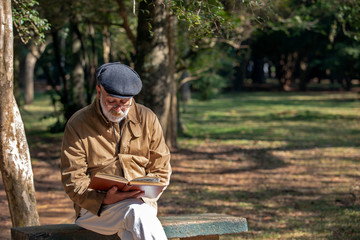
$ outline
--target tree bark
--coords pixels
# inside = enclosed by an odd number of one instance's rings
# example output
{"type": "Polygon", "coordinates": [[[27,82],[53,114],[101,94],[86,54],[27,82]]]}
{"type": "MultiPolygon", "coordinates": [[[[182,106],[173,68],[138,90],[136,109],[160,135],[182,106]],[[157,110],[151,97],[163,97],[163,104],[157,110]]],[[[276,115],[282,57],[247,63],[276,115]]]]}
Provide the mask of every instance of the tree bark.
{"type": "Polygon", "coordinates": [[[293,75],[295,70],[296,62],[298,59],[298,54],[299,53],[295,52],[293,53],[289,53],[285,58],[285,55],[281,56],[280,64],[281,70],[277,72],[279,72],[278,77],[279,75],[279,80],[282,90],[287,91],[288,91],[292,90],[292,86],[291,86],[294,79],[293,80],[293,75]]]}
{"type": "Polygon", "coordinates": [[[24,101],[25,105],[29,105],[33,103],[34,97],[34,73],[35,65],[37,61],[38,60],[45,49],[46,45],[45,43],[41,43],[39,46],[32,42],[31,42],[28,47],[28,52],[26,55],[24,65],[24,74],[22,75],[23,79],[19,80],[24,83],[24,101]]]}
{"type": "Polygon", "coordinates": [[[120,16],[121,16],[123,20],[123,24],[122,25],[124,29],[127,36],[131,42],[134,46],[135,48],[136,46],[136,38],[133,34],[131,30],[127,16],[127,12],[124,4],[122,0],[117,0],[117,2],[119,6],[119,10],[120,16]]]}
{"type": "Polygon", "coordinates": [[[167,128],[165,131],[165,139],[169,147],[177,148],[178,119],[178,105],[177,88],[178,90],[177,82],[175,78],[176,68],[176,38],[177,40],[176,31],[177,20],[176,16],[169,14],[168,17],[168,35],[169,57],[169,76],[170,86],[169,90],[171,95],[170,109],[169,111],[167,128]]]}
{"type": "MultiPolygon", "coordinates": [[[[139,73],[143,83],[143,89],[136,99],[151,108],[159,118],[161,124],[164,131],[164,135],[167,136],[167,132],[169,128],[169,116],[172,112],[171,106],[173,98],[172,93],[173,89],[172,84],[173,79],[171,75],[169,53],[168,30],[168,14],[164,0],[155,0],[151,1],[141,1],[139,7],[136,52],[135,70],[139,73]]],[[[166,142],[170,145],[172,143],[166,142]]]]}
{"type": "Polygon", "coordinates": [[[259,84],[261,84],[265,82],[265,77],[263,69],[264,64],[264,60],[260,58],[256,58],[255,60],[254,58],[254,67],[251,75],[252,81],[252,83],[259,84]]]}
{"type": "Polygon", "coordinates": [[[61,48],[61,42],[64,40],[59,41],[58,36],[58,31],[53,31],[51,32],[52,36],[54,49],[55,65],[57,67],[58,73],[58,80],[57,78],[56,82],[62,84],[61,101],[61,103],[65,105],[68,101],[68,84],[65,75],[64,66],[65,68],[64,63],[62,59],[60,46],[61,48]]]}
{"type": "Polygon", "coordinates": [[[34,71],[37,58],[30,52],[29,51],[26,55],[25,59],[24,77],[23,81],[24,85],[24,101],[25,105],[29,105],[32,104],[34,97],[34,71]]]}
{"type": "Polygon", "coordinates": [[[91,103],[93,99],[92,97],[94,92],[95,92],[97,80],[96,77],[96,69],[98,65],[98,57],[95,39],[96,38],[95,33],[95,29],[94,27],[91,23],[89,26],[89,33],[91,45],[91,53],[89,57],[85,58],[85,62],[87,71],[86,80],[85,78],[86,83],[88,83],[86,87],[87,89],[86,94],[87,92],[87,103],[89,104],[91,103]]]}
{"type": "Polygon", "coordinates": [[[37,212],[32,170],[30,156],[25,134],[23,123],[13,93],[13,34],[12,23],[11,0],[3,0],[0,4],[0,91],[0,132],[1,136],[0,149],[0,166],[4,185],[8,200],[13,227],[37,225],[40,225],[39,217],[37,212]]]}
{"type": "Polygon", "coordinates": [[[102,36],[103,50],[103,55],[104,63],[106,63],[110,62],[111,47],[111,43],[109,27],[110,26],[104,25],[102,32],[102,36]]]}
{"type": "Polygon", "coordinates": [[[72,77],[71,82],[71,86],[72,95],[71,97],[73,104],[79,105],[79,108],[85,106],[85,100],[84,95],[85,91],[84,86],[84,82],[85,75],[81,59],[81,42],[76,35],[73,35],[72,50],[72,57],[73,67],[71,77],[72,77]]]}
{"type": "MultiPolygon", "coordinates": [[[[95,91],[96,83],[96,69],[98,60],[97,57],[97,53],[95,43],[95,30],[92,24],[89,22],[87,29],[84,33],[80,31],[80,23],[75,16],[71,22],[73,27],[74,32],[77,36],[77,40],[74,36],[74,41],[79,41],[80,44],[77,50],[78,52],[78,57],[77,64],[81,64],[81,65],[84,70],[84,75],[82,81],[82,89],[86,88],[85,89],[86,96],[86,100],[82,100],[82,101],[78,103],[74,102],[79,106],[77,110],[85,106],[85,101],[88,105],[93,101],[92,96],[95,91]],[[88,44],[86,39],[89,39],[90,47],[88,44]]],[[[79,93],[75,93],[83,98],[84,94],[79,93]]],[[[76,85],[81,83],[75,83],[76,85]]]]}

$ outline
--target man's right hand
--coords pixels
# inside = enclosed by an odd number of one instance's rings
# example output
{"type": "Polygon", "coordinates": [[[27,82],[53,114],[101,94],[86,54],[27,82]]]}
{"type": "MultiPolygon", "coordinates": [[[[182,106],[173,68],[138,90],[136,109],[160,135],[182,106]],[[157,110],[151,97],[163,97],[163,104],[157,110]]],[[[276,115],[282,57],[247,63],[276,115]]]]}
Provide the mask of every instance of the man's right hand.
{"type": "Polygon", "coordinates": [[[112,188],[108,190],[104,199],[102,203],[107,205],[108,204],[112,204],[120,201],[123,200],[131,198],[139,198],[143,196],[145,192],[141,191],[134,191],[122,192],[117,190],[119,189],[115,186],[112,187],[112,188]]]}

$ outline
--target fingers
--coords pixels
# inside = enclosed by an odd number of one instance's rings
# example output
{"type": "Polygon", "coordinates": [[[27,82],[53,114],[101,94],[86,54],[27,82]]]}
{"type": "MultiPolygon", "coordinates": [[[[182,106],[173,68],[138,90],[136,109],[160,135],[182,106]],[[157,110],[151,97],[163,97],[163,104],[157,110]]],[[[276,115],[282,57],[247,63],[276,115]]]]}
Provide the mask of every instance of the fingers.
{"type": "Polygon", "coordinates": [[[144,194],[144,192],[139,190],[134,191],[122,192],[120,193],[125,195],[123,196],[127,199],[128,198],[138,198],[143,196],[144,194]]]}
{"type": "Polygon", "coordinates": [[[128,192],[132,194],[130,198],[139,198],[143,196],[144,196],[145,192],[138,190],[136,191],[129,191],[131,192],[128,192]]]}
{"type": "Polygon", "coordinates": [[[113,188],[109,189],[103,201],[103,204],[110,204],[123,200],[131,198],[138,198],[143,197],[145,193],[144,192],[139,190],[126,192],[116,191],[119,189],[115,187],[111,187],[113,188]]]}
{"type": "Polygon", "coordinates": [[[119,197],[124,199],[129,198],[134,198],[140,197],[144,195],[144,192],[140,190],[131,191],[123,192],[117,190],[119,189],[115,186],[112,187],[112,188],[108,190],[107,195],[117,195],[119,197]]]}
{"type": "Polygon", "coordinates": [[[112,188],[108,190],[108,194],[114,194],[117,192],[118,188],[115,186],[112,187],[112,188]]]}

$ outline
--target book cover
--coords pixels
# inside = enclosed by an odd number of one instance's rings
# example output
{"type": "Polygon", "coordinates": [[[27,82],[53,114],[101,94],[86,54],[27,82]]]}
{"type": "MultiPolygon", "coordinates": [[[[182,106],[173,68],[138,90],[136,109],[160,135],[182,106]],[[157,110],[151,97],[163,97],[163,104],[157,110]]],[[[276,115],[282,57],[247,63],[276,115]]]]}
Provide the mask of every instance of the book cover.
{"type": "Polygon", "coordinates": [[[108,191],[111,187],[116,186],[118,187],[119,191],[132,191],[139,190],[144,191],[145,194],[144,197],[151,198],[156,198],[162,191],[165,185],[159,182],[159,178],[147,177],[142,177],[134,179],[130,181],[123,177],[101,173],[97,173],[92,179],[90,183],[89,188],[96,190],[103,191],[108,191]]]}

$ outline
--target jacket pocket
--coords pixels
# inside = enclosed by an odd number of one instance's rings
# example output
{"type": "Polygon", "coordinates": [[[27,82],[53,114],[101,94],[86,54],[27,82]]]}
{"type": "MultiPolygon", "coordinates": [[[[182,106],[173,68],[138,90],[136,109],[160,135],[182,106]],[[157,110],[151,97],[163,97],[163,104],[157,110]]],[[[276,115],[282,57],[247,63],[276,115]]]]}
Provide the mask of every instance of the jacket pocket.
{"type": "Polygon", "coordinates": [[[90,169],[88,172],[89,172],[91,178],[97,173],[103,173],[113,175],[117,175],[122,176],[122,170],[120,162],[116,159],[113,160],[108,162],[109,163],[104,163],[103,165],[99,165],[90,169]]]}
{"type": "Polygon", "coordinates": [[[124,177],[130,180],[135,179],[133,178],[141,177],[146,175],[146,170],[145,170],[148,163],[148,159],[144,157],[131,155],[129,154],[119,154],[119,157],[120,163],[124,173],[124,177]]]}

